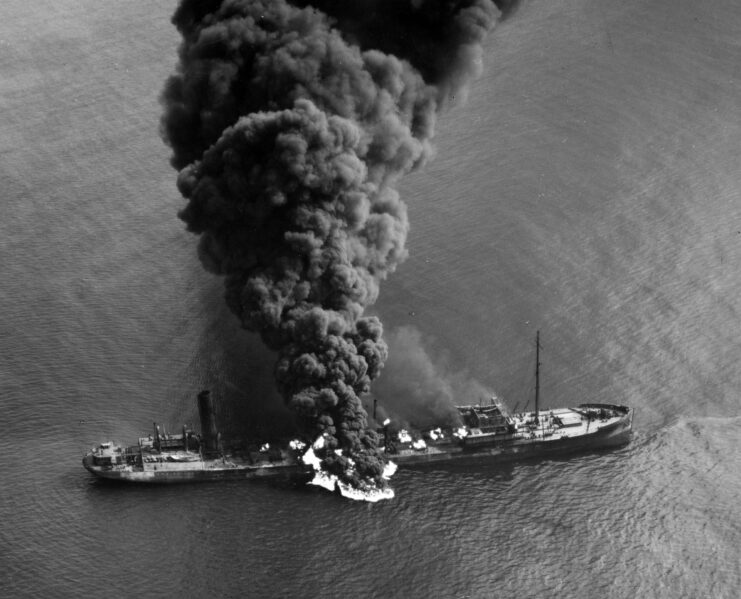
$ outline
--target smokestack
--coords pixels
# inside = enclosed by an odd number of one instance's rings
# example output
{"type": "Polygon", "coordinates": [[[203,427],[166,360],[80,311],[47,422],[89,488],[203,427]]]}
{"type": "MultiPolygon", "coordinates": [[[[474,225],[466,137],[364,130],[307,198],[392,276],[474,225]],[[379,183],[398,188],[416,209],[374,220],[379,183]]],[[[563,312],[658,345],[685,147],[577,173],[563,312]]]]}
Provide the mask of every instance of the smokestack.
{"type": "Polygon", "coordinates": [[[204,445],[206,451],[217,451],[218,447],[218,434],[216,424],[215,413],[213,401],[209,390],[202,390],[198,396],[198,406],[201,423],[201,432],[204,445]]]}

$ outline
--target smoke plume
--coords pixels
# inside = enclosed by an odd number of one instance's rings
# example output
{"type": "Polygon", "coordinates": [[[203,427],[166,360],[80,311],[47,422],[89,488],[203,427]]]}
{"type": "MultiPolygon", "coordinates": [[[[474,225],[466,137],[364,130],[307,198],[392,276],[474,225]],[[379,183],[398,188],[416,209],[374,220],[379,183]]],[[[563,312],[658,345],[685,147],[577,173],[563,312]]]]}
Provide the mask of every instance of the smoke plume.
{"type": "Polygon", "coordinates": [[[384,461],[359,399],[378,375],[388,355],[380,321],[363,313],[377,299],[380,283],[404,259],[408,224],[406,208],[393,186],[399,177],[422,164],[429,155],[437,111],[464,91],[466,83],[480,71],[482,41],[495,22],[497,10],[490,0],[320,0],[313,2],[274,0],[182,0],[172,20],[183,36],[177,71],[167,82],[163,95],[163,136],[173,150],[172,165],[179,170],[178,187],[188,203],[180,214],[190,231],[200,235],[199,254],[206,268],[225,277],[226,302],[247,330],[258,332],[266,345],[279,354],[275,372],[278,390],[298,415],[309,436],[324,433],[327,441],[320,456],[325,469],[347,483],[382,482],[384,461]]]}
{"type": "Polygon", "coordinates": [[[384,409],[381,420],[387,416],[417,428],[436,426],[443,424],[454,425],[461,423],[456,405],[471,405],[487,401],[494,394],[464,372],[455,372],[449,368],[444,356],[431,356],[425,348],[421,333],[415,327],[405,326],[388,332],[387,339],[390,353],[393,357],[384,368],[384,374],[374,385],[373,393],[384,409]]]}

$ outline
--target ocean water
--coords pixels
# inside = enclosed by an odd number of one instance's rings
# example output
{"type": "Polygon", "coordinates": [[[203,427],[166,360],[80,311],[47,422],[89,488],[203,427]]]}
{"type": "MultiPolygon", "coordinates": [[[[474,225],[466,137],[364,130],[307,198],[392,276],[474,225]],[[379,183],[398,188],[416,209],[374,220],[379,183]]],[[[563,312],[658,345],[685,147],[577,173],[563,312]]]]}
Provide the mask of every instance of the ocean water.
{"type": "Polygon", "coordinates": [[[409,259],[386,281],[375,309],[390,333],[412,327],[438,372],[474,379],[515,406],[531,395],[534,330],[543,335],[543,396],[546,407],[602,400],[636,407],[634,441],[618,451],[511,465],[398,471],[393,500],[372,505],[350,502],[315,489],[272,483],[226,483],[170,488],[111,487],[93,480],[79,463],[83,453],[102,439],[133,440],[155,420],[175,427],[195,417],[195,392],[207,386],[223,398],[235,420],[247,420],[265,398],[263,412],[281,412],[271,381],[272,357],[238,327],[223,305],[220,281],[202,271],[192,238],[175,215],[181,205],[158,129],[160,89],[175,63],[178,36],[168,21],[176,2],[4,1],[0,26],[0,165],[3,213],[0,223],[2,430],[0,438],[0,595],[11,597],[152,596],[307,597],[735,597],[741,584],[740,467],[741,311],[741,121],[741,8],[735,1],[527,0],[488,39],[482,76],[463,103],[441,116],[435,159],[400,185],[410,211],[409,259]]]}

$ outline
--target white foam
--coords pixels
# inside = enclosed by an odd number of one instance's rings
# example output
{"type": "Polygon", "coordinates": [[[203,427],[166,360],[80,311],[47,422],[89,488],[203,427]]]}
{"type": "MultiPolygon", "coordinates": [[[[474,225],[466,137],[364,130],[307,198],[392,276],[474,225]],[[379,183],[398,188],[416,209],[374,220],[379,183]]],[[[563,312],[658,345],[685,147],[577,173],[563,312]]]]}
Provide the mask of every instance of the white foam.
{"type": "Polygon", "coordinates": [[[390,488],[380,489],[376,487],[369,487],[365,489],[361,489],[355,488],[338,481],[337,486],[342,496],[351,499],[358,501],[377,502],[386,499],[390,499],[394,497],[394,491],[390,488]]]}

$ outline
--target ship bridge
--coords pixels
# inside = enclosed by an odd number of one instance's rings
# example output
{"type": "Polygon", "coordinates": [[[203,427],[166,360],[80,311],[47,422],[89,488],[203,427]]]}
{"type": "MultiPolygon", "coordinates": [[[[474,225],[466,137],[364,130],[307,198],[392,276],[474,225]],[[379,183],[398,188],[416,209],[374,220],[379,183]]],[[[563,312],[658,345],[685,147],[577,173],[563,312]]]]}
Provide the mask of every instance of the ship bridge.
{"type": "Polygon", "coordinates": [[[475,430],[480,434],[497,434],[510,432],[515,425],[515,421],[508,409],[498,397],[492,396],[487,405],[481,405],[457,406],[457,409],[465,425],[470,429],[475,430]]]}

